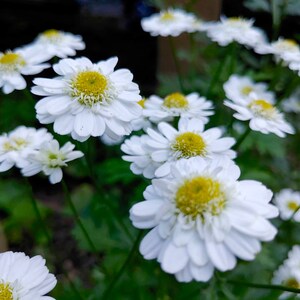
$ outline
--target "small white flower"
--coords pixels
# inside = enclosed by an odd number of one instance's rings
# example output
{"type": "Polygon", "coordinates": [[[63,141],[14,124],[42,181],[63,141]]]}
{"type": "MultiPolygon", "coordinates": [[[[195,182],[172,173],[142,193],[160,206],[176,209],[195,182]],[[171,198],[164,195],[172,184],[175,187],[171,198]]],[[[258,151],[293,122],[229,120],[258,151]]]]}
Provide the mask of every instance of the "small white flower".
{"type": "Polygon", "coordinates": [[[300,90],[299,88],[288,98],[283,100],[282,103],[282,107],[285,112],[287,112],[300,113],[300,90]]]}
{"type": "Polygon", "coordinates": [[[41,51],[38,51],[37,47],[26,46],[25,47],[19,48],[12,51],[7,51],[4,53],[0,52],[0,88],[2,88],[3,93],[8,94],[16,90],[22,90],[26,88],[26,82],[22,75],[31,75],[39,73],[51,65],[43,63],[49,59],[49,55],[41,51]]]}
{"type": "Polygon", "coordinates": [[[84,57],[76,59],[63,59],[53,67],[56,73],[61,75],[53,79],[37,78],[33,81],[37,86],[32,87],[32,93],[45,97],[36,104],[37,117],[40,122],[44,124],[54,123],[54,131],[60,135],[71,134],[74,139],[81,141],[85,141],[91,136],[97,137],[106,134],[112,138],[116,135],[120,137],[130,134],[132,130],[131,120],[138,118],[141,115],[142,107],[137,103],[141,98],[139,91],[138,85],[132,82],[133,76],[131,72],[126,69],[114,70],[118,60],[116,57],[94,64],[87,58],[84,57]]]}
{"type": "Polygon", "coordinates": [[[259,131],[265,134],[273,133],[280,137],[285,137],[286,133],[293,134],[294,130],[292,126],[284,120],[283,114],[273,105],[273,101],[269,99],[263,99],[258,95],[253,93],[249,95],[249,98],[240,99],[236,99],[231,101],[225,100],[224,104],[229,107],[237,111],[234,115],[234,117],[240,120],[245,121],[250,120],[249,125],[251,129],[255,131],[259,131]]]}
{"type": "Polygon", "coordinates": [[[264,43],[265,39],[265,36],[262,30],[258,28],[253,26],[254,20],[252,19],[246,19],[238,17],[233,17],[229,18],[222,16],[220,22],[212,22],[206,26],[206,30],[207,34],[212,40],[216,42],[221,46],[226,46],[232,42],[236,42],[245,46],[254,47],[258,44],[264,43]]]}
{"type": "Polygon", "coordinates": [[[263,83],[254,83],[252,79],[246,76],[241,76],[234,74],[230,76],[230,77],[223,87],[227,98],[233,101],[238,101],[241,99],[248,99],[250,94],[254,93],[261,98],[269,101],[274,102],[274,93],[270,91],[267,91],[267,84],[263,83]]]}
{"type": "Polygon", "coordinates": [[[144,193],[145,200],[134,205],[130,211],[130,219],[135,227],[143,229],[152,229],[144,238],[140,245],[140,251],[145,259],[157,259],[164,271],[175,275],[178,281],[188,282],[193,280],[202,281],[208,281],[212,276],[215,268],[223,272],[234,268],[237,261],[236,257],[245,260],[253,260],[261,248],[260,241],[271,241],[278,230],[267,220],[278,215],[278,209],[269,203],[273,193],[259,182],[249,180],[237,181],[240,174],[239,168],[230,161],[222,169],[222,165],[206,161],[201,158],[197,157],[189,160],[181,160],[172,168],[170,177],[152,180],[152,185],[148,186],[144,193]]]}
{"type": "Polygon", "coordinates": [[[25,166],[21,171],[24,176],[32,176],[42,171],[45,175],[49,176],[49,181],[53,184],[60,182],[62,179],[63,174],[61,168],[67,166],[67,162],[74,160],[83,156],[84,154],[80,151],[73,151],[75,146],[71,143],[67,142],[61,149],[57,140],[51,140],[50,142],[46,142],[42,144],[40,150],[36,153],[29,156],[30,164],[25,166]]]}
{"type": "Polygon", "coordinates": [[[28,156],[37,151],[41,146],[43,142],[49,141],[53,138],[51,134],[45,129],[38,129],[22,126],[20,126],[15,129],[7,134],[6,133],[0,136],[0,173],[8,170],[14,166],[21,168],[28,164],[28,156]]]}
{"type": "Polygon", "coordinates": [[[158,126],[159,133],[151,128],[147,130],[147,135],[141,137],[137,137],[129,142],[133,145],[129,148],[125,146],[121,147],[122,151],[132,156],[123,156],[124,160],[132,162],[132,166],[138,164],[140,168],[133,166],[132,170],[137,170],[139,175],[141,167],[148,168],[150,163],[154,164],[151,169],[153,173],[149,175],[149,169],[147,172],[148,178],[167,176],[170,172],[172,165],[179,160],[184,159],[189,159],[196,156],[209,160],[219,161],[225,163],[226,160],[235,158],[236,154],[233,150],[230,150],[231,146],[235,143],[234,139],[229,137],[221,138],[222,132],[219,128],[211,128],[205,131],[202,123],[195,119],[180,119],[177,130],[167,123],[161,122],[158,126]],[[144,151],[139,151],[141,146],[144,151]],[[136,145],[133,144],[135,141],[136,145]]]}
{"type": "Polygon", "coordinates": [[[299,76],[300,76],[300,51],[293,51],[289,52],[287,51],[281,55],[281,57],[285,64],[288,65],[289,68],[294,71],[297,71],[299,76]]]}
{"type": "Polygon", "coordinates": [[[57,281],[54,275],[50,273],[48,269],[45,265],[45,260],[40,256],[35,256],[31,258],[20,252],[13,252],[8,252],[0,253],[0,299],[7,300],[55,300],[51,296],[43,296],[49,292],[56,286],[57,281]]]}
{"type": "MultiPolygon", "coordinates": [[[[274,284],[286,286],[291,288],[295,288],[299,289],[300,287],[300,246],[296,245],[288,252],[288,257],[284,262],[278,269],[279,270],[275,271],[273,276],[272,283],[274,284]]],[[[296,296],[296,298],[300,298],[300,295],[297,295],[293,293],[287,292],[283,292],[279,298],[280,299],[286,299],[292,296],[296,296]]]]}
{"type": "Polygon", "coordinates": [[[141,24],[144,31],[149,32],[153,36],[177,36],[184,32],[193,32],[199,29],[199,24],[197,19],[194,14],[186,12],[180,9],[175,9],[169,8],[168,10],[164,10],[159,13],[154,14],[149,17],[142,19],[141,24]]]}
{"type": "Polygon", "coordinates": [[[200,97],[198,93],[192,93],[186,96],[177,92],[167,95],[164,99],[154,95],[150,96],[148,100],[145,103],[145,108],[143,111],[143,115],[150,118],[148,119],[152,122],[158,123],[162,121],[172,121],[176,117],[194,118],[197,119],[205,124],[208,123],[208,116],[215,114],[212,110],[213,106],[211,101],[207,101],[204,97],[200,97]]]}
{"type": "Polygon", "coordinates": [[[76,50],[81,50],[85,49],[85,44],[82,40],[82,37],[79,35],[75,35],[71,33],[60,31],[54,29],[50,29],[38,35],[37,39],[31,44],[33,45],[39,47],[40,51],[43,51],[49,54],[50,58],[56,56],[61,58],[65,58],[69,56],[73,56],[76,54],[76,50]]]}
{"type": "Polygon", "coordinates": [[[300,222],[300,211],[296,211],[299,209],[300,205],[300,192],[291,190],[292,189],[283,189],[277,194],[276,195],[274,201],[275,204],[278,208],[280,213],[280,217],[284,220],[288,220],[289,219],[293,216],[293,218],[296,222],[300,222]],[[294,216],[292,215],[295,214],[294,216]]]}

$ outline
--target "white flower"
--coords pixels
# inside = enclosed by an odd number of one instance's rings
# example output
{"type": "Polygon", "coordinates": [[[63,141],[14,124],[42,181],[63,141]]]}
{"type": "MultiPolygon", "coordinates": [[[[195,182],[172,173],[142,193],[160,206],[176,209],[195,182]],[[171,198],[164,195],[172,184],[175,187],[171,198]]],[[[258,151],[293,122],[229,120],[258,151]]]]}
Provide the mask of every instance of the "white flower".
{"type": "Polygon", "coordinates": [[[300,206],[300,192],[291,190],[292,189],[283,189],[277,194],[276,195],[274,201],[275,204],[278,208],[280,213],[280,217],[284,220],[288,220],[289,219],[293,216],[293,218],[296,222],[300,222],[300,211],[298,211],[298,210],[300,206]]]}
{"type": "Polygon", "coordinates": [[[42,171],[45,175],[49,176],[49,181],[53,184],[60,182],[62,179],[63,174],[61,168],[67,166],[67,162],[74,160],[83,156],[84,154],[80,151],[73,151],[75,146],[71,143],[67,142],[61,149],[57,140],[51,140],[50,142],[46,142],[42,144],[40,150],[36,153],[29,156],[30,164],[25,166],[21,171],[24,176],[32,176],[42,171]]]}
{"type": "Polygon", "coordinates": [[[198,156],[208,160],[220,161],[224,164],[226,160],[235,158],[236,154],[230,147],[235,143],[234,139],[229,137],[221,138],[222,132],[219,128],[211,128],[205,131],[202,123],[195,119],[180,119],[177,130],[169,124],[163,122],[159,123],[158,128],[159,132],[152,129],[147,130],[147,136],[138,137],[131,141],[131,147],[121,147],[122,151],[132,156],[123,156],[124,160],[132,162],[133,165],[139,164],[139,168],[133,167],[132,170],[138,170],[139,175],[141,167],[148,168],[152,161],[153,167],[150,169],[154,172],[151,174],[147,171],[148,178],[167,176],[170,172],[171,166],[177,161],[183,159],[187,159],[198,156]],[[140,146],[145,151],[140,151],[140,146]]]}
{"type": "Polygon", "coordinates": [[[39,51],[36,47],[26,46],[25,47],[16,49],[12,51],[7,51],[4,53],[0,52],[0,88],[2,88],[3,93],[8,94],[15,90],[22,90],[26,88],[26,82],[22,75],[31,75],[39,73],[51,65],[42,63],[46,61],[50,58],[45,52],[39,51]]]}
{"type": "Polygon", "coordinates": [[[273,193],[259,182],[249,180],[237,181],[240,174],[239,168],[233,162],[226,164],[223,169],[220,164],[209,162],[197,157],[190,160],[179,161],[171,170],[171,177],[152,180],[152,185],[148,186],[144,193],[145,200],[134,205],[130,211],[130,219],[135,227],[143,229],[153,228],[144,238],[140,245],[140,251],[145,259],[157,259],[164,271],[175,275],[178,281],[188,282],[192,280],[207,281],[212,277],[215,268],[223,272],[234,268],[237,261],[236,257],[245,260],[253,260],[261,248],[260,241],[269,241],[273,239],[277,230],[267,219],[278,216],[278,209],[269,203],[273,193]]]}
{"type": "Polygon", "coordinates": [[[48,124],[54,122],[54,131],[62,135],[71,134],[74,139],[81,141],[85,141],[91,136],[113,135],[122,136],[130,134],[132,130],[131,121],[139,117],[142,109],[137,102],[140,98],[138,85],[132,82],[133,76],[131,72],[126,69],[114,70],[118,60],[116,57],[94,64],[87,58],[83,57],[76,59],[63,59],[53,67],[56,73],[61,75],[53,79],[37,78],[33,82],[38,86],[32,87],[32,93],[42,96],[47,96],[36,104],[37,117],[40,122],[44,124],[48,124]]]}
{"type": "Polygon", "coordinates": [[[286,65],[288,65],[289,68],[294,71],[297,71],[299,76],[300,76],[300,51],[290,51],[292,52],[285,51],[281,56],[282,59],[286,65]]]}
{"type": "Polygon", "coordinates": [[[143,111],[143,115],[150,118],[148,119],[153,122],[158,123],[162,121],[172,121],[175,117],[179,117],[194,118],[198,119],[205,124],[209,121],[207,117],[214,114],[212,110],[213,106],[211,101],[207,101],[204,97],[200,97],[198,93],[192,93],[186,96],[180,93],[176,92],[168,95],[163,99],[157,96],[153,95],[145,102],[145,108],[143,111]]]}
{"type": "Polygon", "coordinates": [[[139,118],[132,120],[131,124],[132,124],[133,131],[137,131],[142,129],[142,130],[146,131],[146,129],[152,126],[150,120],[149,122],[149,118],[146,116],[144,116],[145,103],[148,101],[146,98],[142,98],[138,103],[142,108],[142,114],[139,118]]]}
{"type": "Polygon", "coordinates": [[[8,170],[14,166],[21,168],[28,164],[28,156],[38,150],[43,142],[49,141],[53,138],[51,134],[45,129],[38,129],[22,126],[20,126],[15,129],[7,134],[6,133],[0,136],[0,173],[8,170]]]}
{"type": "MultiPolygon", "coordinates": [[[[295,288],[299,289],[300,287],[300,246],[297,245],[296,244],[288,254],[288,257],[280,267],[274,273],[272,281],[273,284],[282,285],[293,288],[295,288]]],[[[300,295],[298,295],[294,293],[288,292],[283,292],[279,298],[280,299],[286,299],[291,297],[292,296],[296,296],[296,298],[300,298],[300,295]]]]}
{"type": "Polygon", "coordinates": [[[224,104],[229,107],[237,111],[234,115],[234,117],[240,120],[245,121],[250,120],[249,125],[251,129],[255,131],[259,131],[265,134],[273,133],[280,137],[285,137],[286,133],[293,134],[294,130],[292,126],[285,121],[282,113],[273,105],[273,101],[269,99],[263,99],[258,95],[251,93],[248,99],[236,99],[231,101],[225,100],[224,104]]]}
{"type": "Polygon", "coordinates": [[[300,113],[300,90],[299,88],[288,98],[283,100],[282,103],[282,107],[285,112],[289,112],[300,113]]]}
{"type": "Polygon", "coordinates": [[[20,252],[9,252],[0,253],[0,299],[7,300],[54,300],[54,298],[44,295],[50,292],[56,285],[57,281],[54,275],[50,273],[48,269],[45,265],[45,260],[40,256],[35,256],[31,258],[20,252]]]}
{"type": "Polygon", "coordinates": [[[50,29],[38,35],[37,39],[31,44],[39,47],[40,51],[43,51],[49,54],[50,58],[56,56],[61,58],[65,58],[68,56],[73,56],[76,54],[76,50],[81,50],[85,49],[85,44],[82,40],[82,37],[79,35],[75,35],[71,33],[60,31],[54,29],[50,29]]]}
{"type": "Polygon", "coordinates": [[[177,36],[184,32],[193,32],[199,29],[199,24],[194,14],[186,12],[180,9],[174,9],[170,8],[167,10],[163,10],[159,13],[154,14],[149,17],[142,19],[141,24],[144,31],[149,32],[153,36],[177,36]]]}
{"type": "Polygon", "coordinates": [[[252,79],[246,76],[241,76],[234,74],[230,76],[230,77],[223,87],[227,98],[232,100],[234,101],[238,101],[241,99],[248,99],[250,94],[254,92],[256,95],[263,99],[265,99],[269,101],[274,102],[274,93],[270,91],[267,91],[267,84],[263,83],[254,83],[252,79]]]}
{"type": "Polygon", "coordinates": [[[253,47],[258,44],[264,43],[265,39],[265,36],[262,30],[258,28],[253,26],[254,20],[237,17],[226,18],[224,15],[219,22],[213,22],[207,25],[206,27],[207,34],[212,40],[216,42],[221,46],[226,46],[232,42],[236,42],[246,46],[253,47]]]}

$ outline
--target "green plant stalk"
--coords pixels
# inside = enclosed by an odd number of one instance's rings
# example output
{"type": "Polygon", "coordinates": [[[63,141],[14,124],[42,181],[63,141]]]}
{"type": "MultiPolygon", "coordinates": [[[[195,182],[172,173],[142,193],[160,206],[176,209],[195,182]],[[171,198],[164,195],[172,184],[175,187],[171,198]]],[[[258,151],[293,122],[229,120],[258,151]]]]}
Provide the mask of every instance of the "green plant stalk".
{"type": "Polygon", "coordinates": [[[249,126],[247,129],[240,137],[237,141],[235,145],[234,144],[233,148],[236,152],[237,150],[240,146],[250,133],[251,132],[251,128],[249,126]]]}

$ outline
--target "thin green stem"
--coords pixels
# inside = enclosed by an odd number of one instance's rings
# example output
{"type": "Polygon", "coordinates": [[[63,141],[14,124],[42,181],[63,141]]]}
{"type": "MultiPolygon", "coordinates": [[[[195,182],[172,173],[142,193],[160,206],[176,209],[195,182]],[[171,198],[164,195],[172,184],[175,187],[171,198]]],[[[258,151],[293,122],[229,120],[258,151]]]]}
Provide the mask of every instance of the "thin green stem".
{"type": "Polygon", "coordinates": [[[170,46],[170,47],[172,54],[175,65],[176,70],[179,83],[182,92],[184,92],[185,91],[182,77],[182,73],[179,61],[177,57],[175,44],[174,42],[174,38],[170,36],[168,38],[170,46]]]}
{"type": "Polygon", "coordinates": [[[242,136],[240,136],[240,137],[237,141],[235,145],[233,147],[234,150],[237,150],[240,146],[250,133],[251,132],[251,128],[249,126],[242,136]]]}
{"type": "Polygon", "coordinates": [[[88,231],[86,229],[83,224],[75,206],[71,198],[71,196],[68,188],[63,178],[62,182],[62,186],[64,191],[66,201],[67,201],[70,208],[75,218],[75,220],[80,228],[84,236],[90,247],[93,252],[97,253],[98,251],[89,235],[88,231]]]}
{"type": "Polygon", "coordinates": [[[123,264],[110,283],[108,287],[105,291],[102,297],[102,299],[109,299],[109,295],[110,295],[113,289],[131,261],[137,250],[138,246],[143,234],[143,231],[140,231],[136,238],[128,255],[126,259],[123,264]]]}

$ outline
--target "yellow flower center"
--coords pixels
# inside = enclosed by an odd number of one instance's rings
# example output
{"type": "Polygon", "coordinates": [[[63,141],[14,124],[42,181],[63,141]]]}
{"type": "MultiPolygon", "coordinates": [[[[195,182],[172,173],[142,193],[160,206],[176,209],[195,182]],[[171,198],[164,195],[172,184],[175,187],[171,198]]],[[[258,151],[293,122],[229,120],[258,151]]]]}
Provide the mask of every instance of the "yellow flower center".
{"type": "Polygon", "coordinates": [[[143,108],[145,108],[145,104],[146,100],[147,99],[143,98],[139,101],[138,100],[138,104],[143,108]]]}
{"type": "Polygon", "coordinates": [[[175,19],[175,17],[173,13],[169,12],[165,12],[161,14],[160,19],[163,21],[171,21],[175,19]]]}
{"type": "Polygon", "coordinates": [[[282,39],[284,40],[279,40],[273,44],[279,48],[279,50],[287,51],[289,50],[294,51],[299,49],[297,42],[291,39],[282,39]]]}
{"type": "Polygon", "coordinates": [[[71,84],[72,90],[71,96],[76,97],[80,104],[90,106],[90,107],[97,103],[103,103],[109,101],[107,93],[109,84],[108,80],[105,76],[100,73],[96,71],[81,71],[76,77],[71,84]]]}
{"type": "Polygon", "coordinates": [[[171,109],[172,108],[187,108],[188,104],[188,100],[186,98],[183,94],[176,92],[178,93],[173,93],[164,98],[163,106],[164,106],[171,109]]]}
{"type": "Polygon", "coordinates": [[[226,201],[224,192],[222,191],[220,183],[208,177],[197,177],[185,181],[183,185],[179,187],[175,196],[176,206],[184,215],[192,217],[194,219],[199,215],[204,221],[204,214],[209,213],[212,215],[219,215],[223,209],[226,201]]]}
{"type": "Polygon", "coordinates": [[[287,204],[287,206],[290,210],[295,211],[299,208],[299,204],[296,202],[292,200],[290,200],[287,204]]]}
{"type": "Polygon", "coordinates": [[[7,52],[1,56],[0,57],[0,71],[18,71],[21,67],[25,65],[25,62],[23,58],[20,54],[11,52],[7,52]]]}
{"type": "Polygon", "coordinates": [[[60,31],[54,29],[50,29],[45,31],[41,34],[45,37],[49,39],[57,38],[60,34],[60,31]]]}
{"type": "Polygon", "coordinates": [[[267,119],[271,119],[277,111],[275,107],[270,103],[267,101],[262,99],[258,99],[251,102],[248,106],[249,110],[250,108],[254,114],[267,119]]]}
{"type": "Polygon", "coordinates": [[[202,137],[198,134],[191,132],[186,132],[181,134],[176,137],[174,142],[171,146],[171,149],[176,152],[177,152],[178,156],[177,157],[178,159],[183,158],[188,158],[196,156],[205,156],[206,154],[206,145],[202,137]]]}
{"type": "Polygon", "coordinates": [[[7,151],[17,151],[22,149],[28,145],[28,143],[25,139],[21,138],[17,137],[19,138],[13,138],[9,141],[6,141],[3,145],[4,150],[7,151]]]}
{"type": "Polygon", "coordinates": [[[244,86],[241,90],[241,92],[242,94],[247,96],[253,91],[253,87],[249,86],[244,86]]]}
{"type": "Polygon", "coordinates": [[[13,296],[12,289],[10,285],[11,284],[5,283],[0,283],[0,300],[13,300],[13,296]]]}
{"type": "Polygon", "coordinates": [[[300,285],[298,281],[294,278],[290,278],[286,280],[284,284],[284,285],[288,287],[295,288],[299,289],[300,287],[300,285]]]}

